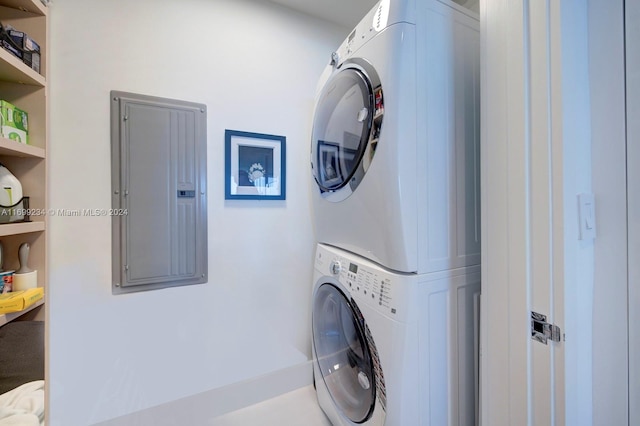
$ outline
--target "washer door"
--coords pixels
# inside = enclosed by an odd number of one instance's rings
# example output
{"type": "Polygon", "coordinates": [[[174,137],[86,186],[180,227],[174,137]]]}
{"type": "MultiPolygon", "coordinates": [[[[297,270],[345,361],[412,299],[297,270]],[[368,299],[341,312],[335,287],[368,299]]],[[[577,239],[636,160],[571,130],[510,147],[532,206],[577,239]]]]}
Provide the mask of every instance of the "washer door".
{"type": "Polygon", "coordinates": [[[313,125],[311,162],[314,178],[323,196],[331,201],[341,201],[347,198],[361,182],[374,156],[382,121],[383,109],[382,90],[377,76],[370,65],[362,61],[347,64],[330,78],[324,87],[317,102],[313,125]]]}
{"type": "Polygon", "coordinates": [[[334,285],[325,283],[320,286],[315,296],[312,317],[315,354],[324,382],[337,408],[354,423],[362,423],[372,415],[376,398],[376,383],[372,358],[365,334],[365,326],[364,321],[357,307],[334,285]]]}

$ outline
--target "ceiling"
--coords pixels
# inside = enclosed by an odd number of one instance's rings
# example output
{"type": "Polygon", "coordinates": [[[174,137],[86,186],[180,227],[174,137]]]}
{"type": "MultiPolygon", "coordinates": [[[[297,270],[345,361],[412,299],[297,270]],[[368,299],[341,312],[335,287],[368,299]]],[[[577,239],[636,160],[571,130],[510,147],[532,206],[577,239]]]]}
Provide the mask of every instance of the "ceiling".
{"type": "MultiPolygon", "coordinates": [[[[269,1],[315,17],[329,21],[345,27],[349,30],[355,27],[360,20],[369,12],[379,0],[267,0],[269,1]]],[[[452,1],[479,14],[479,0],[454,0],[452,1]]]]}
{"type": "Polygon", "coordinates": [[[356,25],[377,2],[379,0],[268,0],[270,1],[306,14],[314,16],[340,25],[350,29],[354,28],[356,25]]]}

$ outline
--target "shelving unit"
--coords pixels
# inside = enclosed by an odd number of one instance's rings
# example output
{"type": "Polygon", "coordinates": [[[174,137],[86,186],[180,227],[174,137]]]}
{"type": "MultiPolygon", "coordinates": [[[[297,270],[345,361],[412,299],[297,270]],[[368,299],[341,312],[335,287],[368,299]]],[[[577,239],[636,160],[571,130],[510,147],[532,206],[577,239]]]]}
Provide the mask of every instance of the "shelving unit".
{"type": "Polygon", "coordinates": [[[31,145],[24,144],[15,142],[15,141],[1,137],[0,138],[0,156],[4,155],[7,156],[33,158],[38,158],[45,159],[45,149],[31,145]]]}
{"type": "MultiPolygon", "coordinates": [[[[0,47],[0,98],[9,102],[28,113],[29,137],[29,145],[0,137],[0,163],[8,168],[18,179],[21,183],[24,195],[29,197],[30,208],[44,213],[31,216],[31,222],[0,224],[0,240],[3,246],[3,269],[8,270],[19,268],[18,251],[19,245],[27,241],[30,245],[29,267],[38,271],[38,286],[46,289],[47,269],[46,249],[47,207],[47,146],[48,124],[47,101],[47,71],[48,9],[40,0],[0,0],[0,22],[25,32],[41,46],[40,73],[36,72],[11,53],[0,47]]],[[[0,326],[16,319],[28,312],[33,319],[44,320],[44,302],[42,301],[22,312],[0,315],[0,326]]]]}
{"type": "Polygon", "coordinates": [[[16,319],[25,314],[35,310],[44,304],[44,300],[40,300],[28,308],[24,310],[19,312],[0,315],[0,326],[4,325],[16,319]]]}

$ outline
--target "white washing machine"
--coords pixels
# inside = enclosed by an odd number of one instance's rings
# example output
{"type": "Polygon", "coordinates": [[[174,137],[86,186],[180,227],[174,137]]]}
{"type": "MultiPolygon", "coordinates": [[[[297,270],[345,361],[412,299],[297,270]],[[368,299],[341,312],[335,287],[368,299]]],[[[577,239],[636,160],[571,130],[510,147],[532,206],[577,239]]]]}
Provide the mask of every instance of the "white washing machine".
{"type": "Polygon", "coordinates": [[[319,244],[316,249],[312,310],[312,322],[314,365],[314,378],[319,404],[334,426],[358,425],[377,426],[425,426],[429,425],[470,426],[477,424],[478,332],[480,273],[478,266],[422,275],[393,273],[366,259],[337,248],[319,244]]]}
{"type": "Polygon", "coordinates": [[[319,242],[341,247],[373,260],[390,269],[403,272],[424,273],[480,264],[479,211],[479,24],[477,14],[448,0],[381,0],[354,29],[334,54],[319,83],[314,116],[311,149],[311,160],[314,179],[313,199],[316,234],[319,242]]]}

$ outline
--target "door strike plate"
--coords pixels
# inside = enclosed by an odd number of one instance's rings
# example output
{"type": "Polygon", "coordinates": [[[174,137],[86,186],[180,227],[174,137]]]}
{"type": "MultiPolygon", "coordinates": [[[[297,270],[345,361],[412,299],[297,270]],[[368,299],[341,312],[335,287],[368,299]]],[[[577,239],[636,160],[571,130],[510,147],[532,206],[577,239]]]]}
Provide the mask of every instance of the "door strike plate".
{"type": "Polygon", "coordinates": [[[559,327],[553,324],[549,324],[545,315],[534,312],[531,312],[531,338],[546,345],[549,340],[556,342],[560,342],[561,338],[561,331],[559,327]]]}

